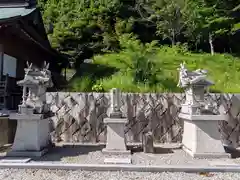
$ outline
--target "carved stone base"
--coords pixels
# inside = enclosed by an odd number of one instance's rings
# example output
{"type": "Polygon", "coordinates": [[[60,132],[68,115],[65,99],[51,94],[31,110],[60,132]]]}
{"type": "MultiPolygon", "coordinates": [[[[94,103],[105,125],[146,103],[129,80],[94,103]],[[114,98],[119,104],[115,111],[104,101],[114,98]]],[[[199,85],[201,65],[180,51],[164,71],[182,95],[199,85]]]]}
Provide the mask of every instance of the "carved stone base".
{"type": "Polygon", "coordinates": [[[200,158],[213,158],[226,157],[230,157],[230,155],[226,153],[225,152],[223,145],[220,138],[221,135],[218,129],[218,120],[224,120],[225,116],[223,115],[193,115],[181,114],[180,112],[179,117],[183,119],[184,121],[183,145],[183,149],[189,154],[193,157],[200,158]]]}
{"type": "Polygon", "coordinates": [[[6,156],[11,157],[40,157],[47,153],[48,151],[48,149],[46,148],[40,151],[13,151],[13,150],[9,152],[8,152],[6,156]]]}
{"type": "Polygon", "coordinates": [[[122,152],[127,150],[126,146],[124,130],[125,128],[125,124],[127,123],[127,119],[123,118],[108,118],[104,119],[104,122],[107,126],[107,136],[106,151],[117,151],[122,152]]]}
{"type": "Polygon", "coordinates": [[[224,152],[222,153],[200,153],[194,152],[191,150],[184,146],[182,147],[185,152],[194,158],[203,159],[207,158],[208,159],[212,159],[225,158],[229,158],[232,156],[229,154],[224,152]]]}
{"type": "Polygon", "coordinates": [[[104,122],[107,126],[107,139],[106,148],[102,150],[102,151],[105,156],[104,163],[121,164],[127,164],[131,163],[131,152],[127,150],[125,139],[124,128],[125,130],[125,124],[127,123],[127,119],[123,118],[108,118],[104,119],[104,122]]]}
{"type": "Polygon", "coordinates": [[[42,155],[47,151],[44,149],[50,145],[50,143],[49,119],[42,119],[43,117],[40,113],[40,115],[36,114],[32,115],[12,114],[10,116],[10,120],[13,119],[17,119],[17,128],[13,145],[12,146],[12,151],[8,154],[11,156],[27,156],[31,157],[34,156],[40,156],[42,155]]]}

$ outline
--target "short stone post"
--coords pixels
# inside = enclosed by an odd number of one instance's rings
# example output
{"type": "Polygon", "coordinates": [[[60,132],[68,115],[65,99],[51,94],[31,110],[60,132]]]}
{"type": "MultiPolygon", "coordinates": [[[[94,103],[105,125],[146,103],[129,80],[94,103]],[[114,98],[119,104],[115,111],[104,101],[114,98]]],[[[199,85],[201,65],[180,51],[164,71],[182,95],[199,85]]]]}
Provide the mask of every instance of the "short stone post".
{"type": "Polygon", "coordinates": [[[200,158],[212,158],[229,157],[229,154],[225,153],[223,145],[221,141],[221,135],[218,128],[218,121],[222,121],[227,119],[226,115],[222,115],[218,112],[214,112],[214,108],[208,104],[204,100],[204,93],[206,88],[214,83],[206,79],[206,71],[199,69],[195,71],[191,72],[186,69],[181,63],[179,86],[185,89],[186,100],[182,107],[179,117],[184,120],[184,130],[182,144],[183,142],[183,149],[189,154],[193,157],[200,158]]]}
{"type": "Polygon", "coordinates": [[[143,152],[146,153],[154,153],[153,138],[153,133],[149,131],[149,132],[144,133],[143,136],[143,140],[142,138],[143,144],[142,142],[143,146],[143,152]]]}
{"type": "Polygon", "coordinates": [[[120,109],[120,90],[115,88],[113,89],[112,89],[110,93],[111,97],[111,107],[110,118],[105,118],[104,121],[107,127],[107,137],[106,148],[102,150],[103,153],[108,156],[105,156],[105,158],[104,162],[107,163],[114,163],[127,164],[131,163],[131,158],[129,158],[129,157],[131,153],[127,150],[126,145],[125,135],[124,133],[125,125],[128,121],[127,119],[122,117],[122,113],[120,109]],[[122,158],[117,158],[120,156],[122,158]],[[111,156],[111,158],[107,157],[111,156]],[[122,157],[125,156],[125,158],[122,157]]]}

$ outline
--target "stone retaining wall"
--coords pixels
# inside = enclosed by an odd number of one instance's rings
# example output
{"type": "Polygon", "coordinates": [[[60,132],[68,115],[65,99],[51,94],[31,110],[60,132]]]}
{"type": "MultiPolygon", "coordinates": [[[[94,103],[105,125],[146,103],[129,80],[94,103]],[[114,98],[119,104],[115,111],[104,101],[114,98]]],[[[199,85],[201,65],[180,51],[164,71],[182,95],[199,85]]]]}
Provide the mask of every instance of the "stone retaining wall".
{"type": "MultiPolygon", "coordinates": [[[[51,119],[52,137],[54,141],[75,142],[105,142],[105,135],[106,133],[103,119],[109,116],[110,96],[108,93],[78,93],[56,92],[49,92],[47,95],[47,102],[50,106],[53,114],[51,119]]],[[[185,98],[183,94],[174,94],[170,93],[160,94],[143,94],[123,93],[121,99],[121,109],[124,115],[129,121],[126,127],[125,132],[128,142],[140,142],[142,138],[142,132],[147,128],[152,130],[154,135],[154,141],[163,143],[166,142],[181,142],[183,129],[183,122],[178,117],[180,106],[184,99],[185,98]]],[[[222,113],[226,112],[229,116],[228,122],[222,122],[219,125],[224,143],[238,145],[239,122],[240,102],[238,99],[240,95],[226,94],[206,94],[206,100],[214,104],[222,113]]]]}

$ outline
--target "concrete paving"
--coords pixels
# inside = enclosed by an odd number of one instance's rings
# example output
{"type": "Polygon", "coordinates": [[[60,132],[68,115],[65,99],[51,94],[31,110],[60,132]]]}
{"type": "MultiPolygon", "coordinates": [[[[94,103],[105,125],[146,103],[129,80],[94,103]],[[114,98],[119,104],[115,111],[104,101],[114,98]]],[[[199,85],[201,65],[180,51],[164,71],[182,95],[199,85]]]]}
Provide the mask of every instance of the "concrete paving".
{"type": "Polygon", "coordinates": [[[43,163],[0,163],[0,169],[6,168],[9,169],[41,169],[62,170],[73,170],[94,171],[125,171],[146,172],[184,172],[188,173],[197,172],[236,172],[240,173],[240,166],[223,166],[219,167],[203,166],[176,166],[172,165],[156,166],[131,165],[107,164],[74,164],[54,163],[50,163],[47,162],[43,163]]]}

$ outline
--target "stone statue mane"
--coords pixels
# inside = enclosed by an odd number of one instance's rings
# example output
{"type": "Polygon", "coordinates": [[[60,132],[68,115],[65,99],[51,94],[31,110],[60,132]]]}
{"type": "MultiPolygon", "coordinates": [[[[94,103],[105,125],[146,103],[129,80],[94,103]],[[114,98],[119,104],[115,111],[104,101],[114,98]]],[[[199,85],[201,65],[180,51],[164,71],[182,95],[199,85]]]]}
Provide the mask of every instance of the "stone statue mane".
{"type": "Polygon", "coordinates": [[[179,78],[178,87],[186,87],[190,85],[195,85],[202,81],[209,81],[205,78],[207,78],[207,72],[206,70],[198,69],[194,71],[190,71],[185,67],[185,63],[181,63],[180,66],[180,68],[178,68],[179,72],[179,78]]]}
{"type": "Polygon", "coordinates": [[[28,61],[27,64],[27,68],[23,69],[25,70],[25,76],[24,80],[30,80],[28,79],[36,80],[32,82],[35,82],[40,85],[41,84],[45,84],[49,87],[52,87],[53,85],[51,77],[51,73],[48,69],[49,67],[49,63],[44,62],[44,64],[42,68],[43,69],[40,69],[35,66],[31,63],[30,65],[28,61]]]}

